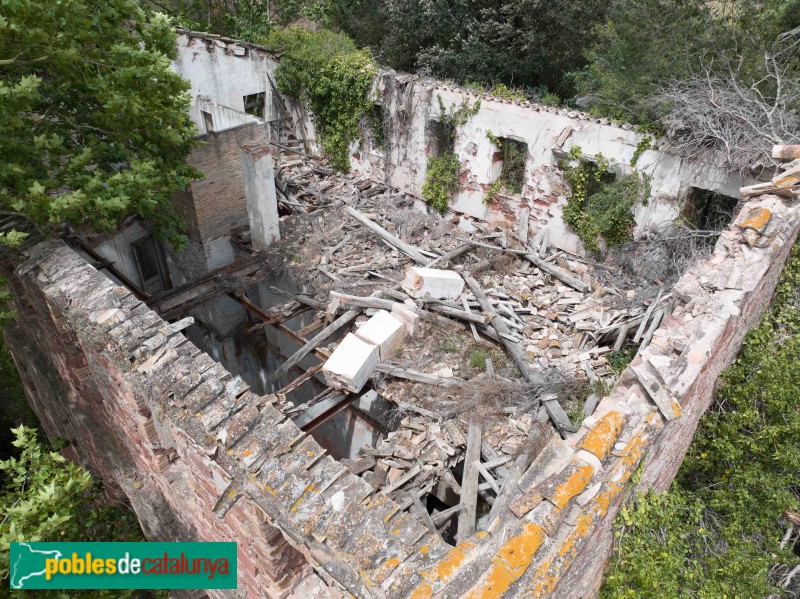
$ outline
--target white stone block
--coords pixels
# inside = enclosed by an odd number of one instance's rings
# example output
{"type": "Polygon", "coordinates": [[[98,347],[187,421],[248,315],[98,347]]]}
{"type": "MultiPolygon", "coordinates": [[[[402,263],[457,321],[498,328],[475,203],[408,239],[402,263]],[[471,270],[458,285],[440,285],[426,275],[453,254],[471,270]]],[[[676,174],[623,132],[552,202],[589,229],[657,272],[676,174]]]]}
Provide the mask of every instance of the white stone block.
{"type": "Polygon", "coordinates": [[[403,288],[411,297],[420,298],[428,295],[433,298],[442,299],[457,299],[461,294],[465,284],[461,276],[453,271],[420,267],[411,267],[406,272],[406,276],[402,283],[403,288]]]}
{"type": "Polygon", "coordinates": [[[322,371],[328,386],[353,392],[358,392],[365,385],[378,363],[379,357],[379,351],[378,346],[361,340],[352,333],[348,333],[325,364],[322,371]]]}
{"type": "Polygon", "coordinates": [[[379,346],[379,359],[384,361],[390,358],[402,343],[406,333],[404,322],[385,310],[379,310],[370,319],[354,332],[357,337],[364,341],[379,346]]]}
{"type": "Polygon", "coordinates": [[[392,314],[404,323],[406,331],[410,336],[415,336],[419,319],[419,315],[403,304],[395,303],[392,307],[392,314]]]}

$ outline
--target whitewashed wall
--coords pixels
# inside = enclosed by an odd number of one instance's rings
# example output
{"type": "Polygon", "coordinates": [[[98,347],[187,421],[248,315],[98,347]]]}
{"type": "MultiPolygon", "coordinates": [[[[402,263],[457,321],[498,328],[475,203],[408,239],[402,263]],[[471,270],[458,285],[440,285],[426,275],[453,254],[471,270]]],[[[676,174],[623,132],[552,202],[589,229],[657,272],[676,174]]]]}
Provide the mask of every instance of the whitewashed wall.
{"type": "MultiPolygon", "coordinates": [[[[199,101],[204,99],[219,105],[244,113],[244,96],[265,92],[268,102],[270,97],[270,87],[267,72],[267,53],[250,44],[239,43],[216,36],[205,35],[202,37],[179,31],[177,42],[177,57],[172,66],[173,70],[191,83],[190,93],[192,98],[190,116],[202,134],[206,132],[200,113],[199,101]]],[[[215,130],[222,130],[215,124],[215,130]]]]}
{"type": "MultiPolygon", "coordinates": [[[[461,187],[452,204],[452,211],[493,223],[517,226],[521,209],[530,208],[530,233],[547,226],[551,244],[571,252],[584,252],[579,239],[563,222],[561,214],[570,190],[557,166],[557,154],[578,145],[586,156],[604,155],[622,175],[631,171],[630,162],[643,136],[628,125],[618,125],[583,113],[480,95],[431,79],[385,71],[376,79],[372,97],[387,110],[387,151],[374,148],[369,130],[351,145],[351,164],[355,172],[420,198],[426,176],[430,140],[426,134],[428,121],[440,119],[440,98],[449,113],[463,105],[481,101],[480,110],[458,131],[455,148],[461,163],[461,187]],[[487,191],[499,174],[499,164],[492,160],[496,150],[486,133],[527,142],[529,150],[522,193],[515,196],[500,196],[488,206],[483,202],[487,191]]],[[[203,131],[198,106],[205,100],[243,112],[243,96],[266,91],[267,121],[283,120],[284,132],[304,141],[307,152],[319,152],[312,116],[302,102],[275,94],[271,85],[278,62],[262,48],[228,39],[180,30],[175,70],[192,83],[192,117],[203,131]]],[[[652,190],[649,205],[636,207],[636,235],[647,228],[677,218],[692,186],[738,198],[738,188],[753,181],[731,176],[718,167],[712,154],[689,161],[659,149],[649,149],[641,154],[635,168],[651,176],[652,190]]]]}

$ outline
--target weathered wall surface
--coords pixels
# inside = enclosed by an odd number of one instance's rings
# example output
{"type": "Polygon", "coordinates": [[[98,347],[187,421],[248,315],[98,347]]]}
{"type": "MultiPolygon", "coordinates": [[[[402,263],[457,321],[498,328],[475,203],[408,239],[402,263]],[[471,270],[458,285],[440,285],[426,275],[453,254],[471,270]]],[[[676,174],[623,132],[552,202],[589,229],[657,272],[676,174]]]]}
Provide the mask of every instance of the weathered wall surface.
{"type": "Polygon", "coordinates": [[[248,225],[244,182],[240,154],[240,148],[245,145],[268,143],[268,137],[265,127],[257,122],[200,137],[202,145],[192,150],[187,162],[205,173],[205,177],[190,184],[191,201],[186,205],[182,205],[186,216],[198,238],[204,242],[229,233],[231,228],[248,225]]]}
{"type": "Polygon", "coordinates": [[[362,145],[353,145],[355,170],[420,198],[427,172],[427,160],[433,145],[429,122],[441,120],[440,100],[449,115],[462,106],[473,106],[480,100],[480,110],[459,129],[455,142],[455,151],[461,162],[461,187],[452,204],[453,210],[490,222],[505,222],[516,226],[520,208],[530,208],[531,232],[547,225],[553,245],[573,252],[581,249],[580,240],[562,223],[561,212],[566,202],[568,186],[557,167],[556,152],[567,152],[576,145],[588,156],[604,155],[622,175],[634,169],[653,177],[650,205],[638,207],[636,213],[637,233],[647,227],[674,219],[692,186],[738,197],[738,187],[749,182],[729,175],[714,165],[712,155],[693,162],[653,148],[642,152],[635,166],[629,166],[638,145],[645,136],[628,125],[619,125],[580,112],[497,98],[486,94],[477,94],[433,80],[385,71],[377,81],[376,98],[389,113],[389,151],[385,153],[362,145]],[[498,151],[487,135],[488,131],[497,136],[525,142],[529,146],[522,194],[501,198],[488,206],[484,201],[487,190],[500,174],[498,151]]]}
{"type": "MultiPolygon", "coordinates": [[[[691,160],[678,157],[658,148],[642,151],[634,167],[629,164],[644,136],[629,125],[620,125],[579,112],[478,94],[428,78],[385,71],[376,79],[374,98],[386,111],[384,122],[388,151],[377,148],[368,129],[351,146],[351,165],[356,172],[419,198],[427,175],[427,161],[435,147],[430,124],[441,119],[440,101],[448,113],[480,101],[480,110],[459,129],[454,146],[461,163],[461,187],[452,204],[453,211],[487,221],[517,226],[521,209],[529,208],[531,233],[547,226],[551,244],[571,252],[584,252],[579,238],[563,223],[562,214],[569,188],[557,166],[557,155],[578,145],[586,156],[604,155],[621,175],[636,170],[653,177],[650,204],[636,207],[636,234],[649,227],[674,220],[680,213],[692,187],[738,197],[738,188],[753,181],[726,174],[711,154],[691,160]],[[528,149],[522,194],[499,197],[488,206],[484,201],[488,189],[501,173],[498,152],[486,132],[527,143],[528,149]]],[[[280,123],[282,133],[303,141],[308,151],[319,152],[312,116],[302,103],[278,93],[272,85],[278,62],[262,48],[213,35],[179,30],[177,59],[173,68],[192,83],[193,104],[191,117],[197,118],[204,98],[242,112],[244,95],[265,91],[267,122],[280,123]]]]}
{"type": "MultiPolygon", "coordinates": [[[[25,383],[28,399],[51,437],[59,436],[71,440],[74,453],[105,481],[107,487],[128,496],[148,537],[161,540],[239,541],[239,596],[284,597],[309,571],[301,554],[293,549],[249,500],[229,501],[221,512],[217,501],[229,499],[231,476],[214,457],[219,449],[212,435],[201,435],[180,425],[176,403],[184,396],[195,398],[181,408],[189,416],[221,393],[255,405],[255,398],[246,385],[188,342],[176,328],[168,325],[123,288],[111,282],[60,241],[47,241],[29,249],[32,257],[12,283],[20,318],[6,333],[6,340],[25,383]]],[[[3,271],[11,266],[6,256],[3,271]]]]}
{"type": "Polygon", "coordinates": [[[303,592],[316,583],[306,564],[312,564],[330,584],[359,597],[588,597],[597,591],[611,546],[613,519],[631,488],[630,477],[644,459],[641,483],[663,491],[675,475],[700,418],[710,403],[718,374],[734,359],[743,337],[769,303],[781,269],[800,228],[800,206],[772,195],[750,200],[736,222],[742,222],[751,208],[766,208],[774,214],[767,248],[743,246],[737,225],[723,233],[711,258],[695,264],[674,287],[675,308],[618,383],[576,434],[551,440],[520,480],[510,508],[489,532],[477,532],[451,549],[392,501],[372,494],[372,488],[326,454],[316,442],[191,343],[179,332],[57,240],[26,245],[25,255],[4,263],[21,317],[6,336],[34,406],[49,433],[74,440],[73,450],[130,499],[148,536],[161,539],[237,540],[240,544],[240,592],[252,596],[280,596],[301,580],[303,592]],[[631,369],[648,369],[664,393],[658,407],[631,369]]]}
{"type": "Polygon", "coordinates": [[[207,132],[199,110],[207,110],[201,103],[205,99],[217,104],[244,113],[244,96],[265,92],[269,97],[270,89],[266,66],[268,59],[267,53],[257,45],[209,34],[203,34],[203,37],[189,35],[185,30],[179,30],[177,42],[177,57],[172,66],[173,70],[191,83],[190,93],[193,100],[189,114],[201,133],[207,132]]]}

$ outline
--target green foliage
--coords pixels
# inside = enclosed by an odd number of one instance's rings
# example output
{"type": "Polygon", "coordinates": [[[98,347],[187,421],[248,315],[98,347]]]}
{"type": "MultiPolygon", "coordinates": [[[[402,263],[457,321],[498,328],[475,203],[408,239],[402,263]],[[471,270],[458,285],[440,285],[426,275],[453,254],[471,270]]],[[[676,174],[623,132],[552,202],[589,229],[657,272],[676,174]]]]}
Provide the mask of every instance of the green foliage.
{"type": "MultiPolygon", "coordinates": [[[[459,178],[461,166],[457,155],[451,151],[444,151],[438,156],[429,158],[426,179],[422,189],[422,196],[430,206],[442,213],[447,209],[454,194],[459,190],[459,178]]],[[[468,102],[460,106],[451,105],[449,111],[445,106],[440,95],[437,96],[440,111],[439,122],[440,137],[437,141],[440,148],[450,147],[454,142],[458,129],[469,121],[480,109],[480,100],[476,101],[471,107],[468,102]]]]}
{"type": "Polygon", "coordinates": [[[440,111],[440,121],[453,131],[464,125],[474,116],[479,112],[481,105],[480,99],[471,106],[466,102],[457,108],[455,104],[451,105],[449,111],[445,107],[441,95],[437,95],[437,99],[440,111]]]}
{"type": "Polygon", "coordinates": [[[571,193],[563,212],[564,220],[578,235],[587,249],[593,252],[600,252],[600,239],[604,240],[608,246],[620,245],[630,240],[634,221],[632,208],[639,203],[646,205],[650,194],[649,177],[635,172],[617,178],[609,169],[609,163],[600,155],[596,156],[594,162],[584,158],[579,147],[575,146],[571,151],[571,155],[577,162],[576,166],[562,165],[565,176],[571,187],[571,193]]]}
{"type": "Polygon", "coordinates": [[[557,107],[562,105],[562,100],[556,93],[547,92],[542,95],[539,99],[539,103],[546,106],[557,107]]]}
{"type": "Polygon", "coordinates": [[[450,340],[440,343],[439,347],[440,350],[446,353],[456,353],[458,350],[458,348],[454,341],[450,340]]]}
{"type": "Polygon", "coordinates": [[[448,207],[453,196],[457,191],[459,186],[460,163],[456,153],[446,152],[439,156],[429,159],[426,179],[422,188],[422,196],[429,205],[440,212],[444,212],[448,207]]]}
{"type": "Polygon", "coordinates": [[[0,27],[0,96],[4,108],[0,113],[0,208],[24,213],[40,224],[87,223],[100,230],[113,230],[121,219],[135,212],[154,223],[157,231],[177,245],[183,240],[176,233],[179,225],[170,200],[171,193],[184,187],[201,174],[184,162],[194,143],[195,130],[188,116],[188,84],[169,68],[175,55],[175,33],[164,15],[153,15],[148,22],[134,0],[110,0],[103,2],[87,0],[15,0],[4,3],[0,27]]]}
{"type": "Polygon", "coordinates": [[[481,347],[478,347],[471,350],[468,359],[468,367],[478,370],[485,370],[487,359],[491,359],[495,368],[497,369],[505,367],[506,359],[504,354],[496,348],[489,349],[481,347]]]}
{"type": "Polygon", "coordinates": [[[491,88],[490,95],[504,99],[515,101],[525,101],[526,98],[523,92],[509,87],[501,83],[491,88]]]}
{"type": "Polygon", "coordinates": [[[276,80],[280,91],[306,101],[312,111],[319,139],[332,166],[338,170],[345,171],[349,169],[349,145],[358,136],[361,119],[371,111],[372,107],[368,95],[375,73],[375,69],[368,50],[359,50],[347,36],[327,30],[311,31],[295,28],[274,31],[264,42],[268,46],[283,53],[276,74],[276,80]]]}
{"type": "Polygon", "coordinates": [[[630,166],[633,167],[637,164],[639,159],[643,153],[651,147],[653,139],[648,135],[638,142],[633,155],[630,161],[630,166]]]}
{"type": "Polygon", "coordinates": [[[635,356],[639,346],[624,346],[619,351],[615,351],[608,354],[606,356],[610,366],[617,376],[621,375],[622,371],[628,366],[635,356]]]}
{"type": "Polygon", "coordinates": [[[585,63],[581,52],[589,41],[592,27],[603,20],[608,3],[595,0],[580,2],[544,2],[540,0],[502,0],[492,3],[471,2],[460,0],[450,2],[415,0],[335,0],[332,22],[356,38],[359,43],[370,45],[387,64],[401,70],[412,71],[422,68],[435,76],[465,82],[478,82],[490,88],[497,84],[513,87],[533,88],[542,84],[564,96],[572,96],[570,81],[563,74],[579,68],[585,63]]]}
{"type": "Polygon", "coordinates": [[[800,562],[789,544],[779,547],[787,524],[781,522],[781,512],[800,509],[796,487],[800,461],[797,440],[800,436],[800,366],[797,357],[800,347],[800,244],[796,244],[780,282],[775,302],[762,323],[748,334],[737,361],[723,373],[714,406],[702,419],[687,456],[670,491],[661,495],[643,494],[621,511],[617,524],[617,555],[608,573],[602,595],[607,598],[685,596],[716,598],[781,596],[768,574],[779,563],[789,570],[800,562]]]}
{"type": "Polygon", "coordinates": [[[503,163],[501,174],[490,186],[484,198],[484,204],[491,204],[495,196],[502,191],[512,194],[517,194],[521,193],[524,180],[524,170],[527,157],[527,144],[515,140],[497,137],[492,131],[487,130],[486,134],[488,139],[501,151],[503,163]]]}
{"type": "Polygon", "coordinates": [[[3,335],[0,333],[0,461],[15,452],[13,444],[16,436],[11,432],[12,428],[23,424],[30,427],[34,427],[38,425],[37,419],[28,404],[26,399],[25,394],[14,363],[4,341],[3,335]]]}
{"type": "Polygon", "coordinates": [[[489,353],[486,349],[477,348],[471,351],[469,356],[468,363],[469,367],[480,370],[485,370],[487,357],[489,359],[489,353]]]}
{"type": "Polygon", "coordinates": [[[766,72],[756,75],[763,67],[764,53],[783,31],[789,30],[799,22],[800,2],[793,0],[742,1],[722,3],[699,0],[643,0],[639,2],[613,0],[608,5],[606,21],[594,27],[591,43],[584,53],[588,64],[571,75],[582,99],[591,106],[592,112],[612,118],[658,128],[666,107],[652,100],[660,86],[674,80],[682,80],[706,66],[730,64],[742,80],[760,81],[759,86],[768,97],[764,84],[772,79],[766,72]]]}
{"type": "MultiPolygon", "coordinates": [[[[8,586],[10,542],[69,541],[144,541],[136,519],[131,512],[107,506],[101,496],[101,487],[93,483],[90,474],[58,453],[50,450],[39,440],[34,429],[21,426],[12,431],[15,437],[13,444],[18,449],[18,454],[0,462],[0,555],[0,584],[8,586]]],[[[120,597],[120,592],[98,593],[91,595],[99,597],[120,597]]],[[[123,593],[122,597],[134,594],[123,593]]]]}

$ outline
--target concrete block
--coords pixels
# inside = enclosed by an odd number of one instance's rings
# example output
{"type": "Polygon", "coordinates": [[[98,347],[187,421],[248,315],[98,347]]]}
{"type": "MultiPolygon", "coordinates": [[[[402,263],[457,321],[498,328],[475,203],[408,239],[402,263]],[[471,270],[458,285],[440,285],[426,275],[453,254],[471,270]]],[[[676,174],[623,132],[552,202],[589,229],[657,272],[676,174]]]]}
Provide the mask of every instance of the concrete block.
{"type": "Polygon", "coordinates": [[[419,318],[418,314],[402,304],[395,303],[392,307],[392,315],[403,322],[407,333],[411,336],[416,334],[419,318]]]}
{"type": "Polygon", "coordinates": [[[442,299],[457,299],[461,294],[464,287],[464,282],[460,275],[450,270],[435,269],[420,267],[411,267],[406,272],[405,278],[402,283],[403,288],[411,297],[420,298],[428,295],[433,298],[442,299]]]}
{"type": "Polygon", "coordinates": [[[378,364],[379,356],[379,346],[361,340],[352,333],[348,333],[322,368],[324,378],[329,386],[354,392],[360,391],[367,381],[378,364]]]}
{"type": "Polygon", "coordinates": [[[403,321],[385,310],[379,310],[370,319],[355,331],[355,335],[361,340],[379,346],[379,359],[384,361],[391,357],[396,349],[401,345],[406,334],[406,329],[403,321]]]}

